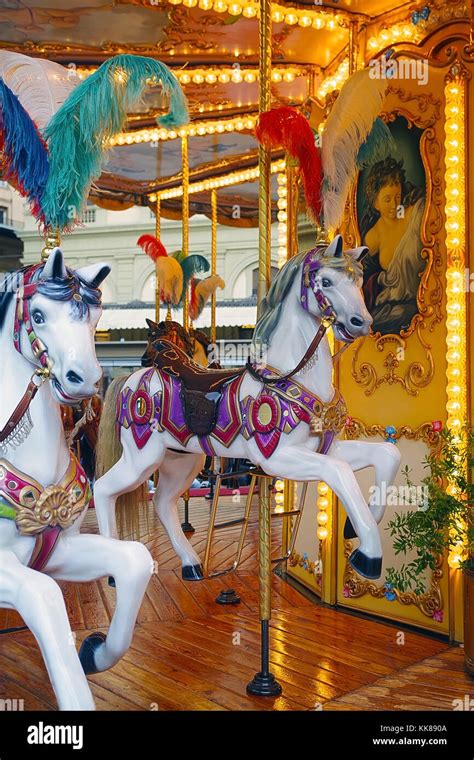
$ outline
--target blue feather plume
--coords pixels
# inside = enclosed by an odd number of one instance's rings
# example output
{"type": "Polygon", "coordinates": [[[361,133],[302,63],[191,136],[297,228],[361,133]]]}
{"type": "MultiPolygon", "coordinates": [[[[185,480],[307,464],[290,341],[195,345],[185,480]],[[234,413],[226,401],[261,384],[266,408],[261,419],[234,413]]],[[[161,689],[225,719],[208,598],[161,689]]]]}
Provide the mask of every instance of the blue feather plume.
{"type": "Polygon", "coordinates": [[[196,274],[208,272],[210,268],[210,265],[208,261],[204,256],[197,254],[192,254],[183,258],[180,262],[181,267],[183,271],[183,287],[181,297],[178,306],[183,306],[190,281],[196,274]]]}
{"type": "Polygon", "coordinates": [[[158,119],[161,126],[168,128],[179,127],[189,120],[186,98],[176,77],[168,67],[159,61],[141,56],[124,54],[116,56],[102,64],[99,69],[73,90],[49,122],[44,132],[50,155],[50,173],[44,199],[44,209],[47,222],[51,227],[70,228],[79,217],[93,180],[100,176],[108,144],[111,137],[124,129],[128,114],[140,99],[149,80],[159,80],[164,94],[169,97],[169,112],[158,119]]]}
{"type": "Polygon", "coordinates": [[[392,135],[386,123],[380,118],[376,118],[369,134],[360,147],[357,156],[357,165],[359,169],[367,168],[378,162],[383,160],[389,155],[396,150],[396,145],[392,135]]]}
{"type": "Polygon", "coordinates": [[[42,221],[42,199],[49,172],[48,155],[46,146],[36,126],[11,89],[0,79],[0,148],[3,152],[3,176],[5,180],[12,180],[19,191],[31,203],[32,211],[36,218],[42,221]]]}

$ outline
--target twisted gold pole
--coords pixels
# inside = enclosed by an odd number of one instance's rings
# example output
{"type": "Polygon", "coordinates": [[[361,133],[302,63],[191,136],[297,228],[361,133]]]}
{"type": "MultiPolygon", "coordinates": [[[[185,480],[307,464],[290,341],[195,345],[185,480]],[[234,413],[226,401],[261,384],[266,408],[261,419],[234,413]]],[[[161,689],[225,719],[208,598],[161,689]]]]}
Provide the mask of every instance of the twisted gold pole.
{"type": "MultiPolygon", "coordinates": [[[[299,191],[297,167],[297,162],[288,155],[286,160],[287,218],[287,260],[298,254],[298,209],[299,191]]],[[[295,488],[294,481],[284,480],[284,512],[288,512],[294,510],[295,488]]],[[[282,520],[282,556],[286,556],[290,544],[291,530],[291,518],[286,518],[282,520]]],[[[286,561],[283,568],[286,572],[287,566],[286,561]]]]}
{"type": "Polygon", "coordinates": [[[60,246],[61,242],[60,237],[60,233],[59,229],[54,230],[56,231],[48,230],[45,239],[45,244],[41,252],[41,261],[44,262],[47,260],[50,254],[55,248],[60,246]]]}
{"type": "MultiPolygon", "coordinates": [[[[217,192],[214,188],[211,192],[211,275],[215,275],[217,271],[217,192]]],[[[210,335],[211,343],[216,344],[216,304],[217,298],[216,291],[213,291],[211,298],[211,322],[210,335]]]]}
{"type": "MultiPolygon", "coordinates": [[[[158,259],[155,263],[155,320],[158,324],[160,320],[160,286],[158,272],[158,259]]],[[[155,221],[155,237],[159,240],[161,236],[161,199],[159,195],[157,196],[155,212],[156,214],[155,221]]]]}
{"type": "Polygon", "coordinates": [[[259,569],[260,595],[260,616],[261,620],[269,620],[271,616],[271,584],[269,581],[271,577],[271,557],[270,553],[271,543],[271,516],[270,493],[270,479],[265,477],[260,479],[259,492],[259,569]]]}
{"type": "MultiPolygon", "coordinates": [[[[182,204],[182,245],[183,255],[186,256],[189,254],[189,165],[188,142],[187,136],[181,137],[182,155],[182,183],[183,187],[182,204]]],[[[189,295],[186,291],[183,307],[183,326],[187,331],[189,327],[189,295]]]]}
{"type": "MultiPolygon", "coordinates": [[[[259,309],[269,287],[271,275],[271,176],[270,167],[271,159],[270,150],[259,144],[259,273],[257,297],[259,309]]],[[[259,514],[259,559],[260,581],[260,604],[261,620],[270,620],[271,610],[270,521],[269,481],[265,478],[260,480],[259,514]]],[[[259,39],[259,112],[262,113],[271,109],[271,71],[272,41],[271,0],[260,0],[259,39]]]]}
{"type": "MultiPolygon", "coordinates": [[[[269,622],[271,615],[271,533],[270,485],[268,478],[263,476],[260,480],[259,497],[259,574],[261,637],[261,669],[247,686],[247,693],[262,696],[276,696],[281,693],[281,687],[269,670],[269,622]]],[[[270,152],[260,145],[259,150],[259,275],[257,295],[259,311],[269,286],[271,278],[271,195],[270,152]]],[[[268,111],[271,107],[271,71],[272,37],[271,4],[270,0],[260,0],[259,33],[259,112],[268,111]]]]}
{"type": "MultiPolygon", "coordinates": [[[[271,278],[271,175],[270,171],[271,157],[270,150],[259,144],[259,268],[257,294],[258,312],[260,309],[260,305],[268,290],[271,278]]],[[[272,39],[271,4],[270,0],[260,0],[259,35],[259,112],[263,113],[271,108],[271,71],[272,39]]]]}
{"type": "Polygon", "coordinates": [[[358,42],[359,24],[358,20],[351,20],[349,23],[349,38],[348,49],[349,57],[349,76],[353,75],[357,69],[358,47],[358,42]]]}

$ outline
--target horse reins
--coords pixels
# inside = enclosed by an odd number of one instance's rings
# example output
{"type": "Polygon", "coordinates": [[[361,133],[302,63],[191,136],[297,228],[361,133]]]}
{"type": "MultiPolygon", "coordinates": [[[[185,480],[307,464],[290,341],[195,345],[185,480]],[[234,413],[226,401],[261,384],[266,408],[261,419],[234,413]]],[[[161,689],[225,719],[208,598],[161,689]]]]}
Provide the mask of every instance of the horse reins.
{"type": "Polygon", "coordinates": [[[34,357],[42,365],[35,370],[25,392],[4,426],[0,431],[0,445],[8,438],[19,424],[27,412],[37,392],[43,383],[50,377],[52,364],[47,352],[47,348],[34,332],[31,320],[28,301],[37,290],[37,284],[31,282],[32,275],[43,265],[39,263],[24,273],[22,285],[17,289],[13,338],[16,350],[23,356],[21,349],[21,326],[25,326],[34,357]],[[39,378],[39,382],[35,382],[35,378],[39,378]]]}
{"type": "MultiPolygon", "coordinates": [[[[301,360],[288,374],[271,377],[263,377],[248,359],[246,369],[254,378],[267,385],[287,380],[300,372],[308,363],[316,351],[328,328],[333,325],[337,318],[336,313],[331,303],[320,289],[315,287],[317,272],[323,265],[319,257],[322,248],[314,248],[306,255],[303,265],[303,271],[301,279],[301,286],[300,301],[305,311],[309,312],[308,301],[308,292],[310,288],[315,297],[321,312],[321,323],[314,337],[301,360]]],[[[332,357],[333,361],[337,360],[350,344],[346,344],[332,357]]]]}

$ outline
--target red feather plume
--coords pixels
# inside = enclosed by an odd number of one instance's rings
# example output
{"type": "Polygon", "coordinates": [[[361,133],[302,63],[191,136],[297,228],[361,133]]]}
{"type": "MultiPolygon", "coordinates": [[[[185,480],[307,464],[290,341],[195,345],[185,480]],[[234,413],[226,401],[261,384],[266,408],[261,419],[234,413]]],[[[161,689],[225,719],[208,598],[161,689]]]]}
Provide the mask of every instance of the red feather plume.
{"type": "Polygon", "coordinates": [[[167,257],[168,255],[166,249],[160,240],[150,234],[143,234],[137,241],[137,245],[141,247],[144,252],[155,262],[160,257],[167,257]]]}
{"type": "Polygon", "coordinates": [[[321,217],[322,203],[321,193],[323,178],[322,165],[320,151],[316,146],[313,132],[306,118],[293,108],[287,107],[272,109],[260,115],[255,130],[256,136],[260,143],[268,149],[282,148],[291,156],[299,161],[308,211],[315,221],[319,223],[321,217]]]}

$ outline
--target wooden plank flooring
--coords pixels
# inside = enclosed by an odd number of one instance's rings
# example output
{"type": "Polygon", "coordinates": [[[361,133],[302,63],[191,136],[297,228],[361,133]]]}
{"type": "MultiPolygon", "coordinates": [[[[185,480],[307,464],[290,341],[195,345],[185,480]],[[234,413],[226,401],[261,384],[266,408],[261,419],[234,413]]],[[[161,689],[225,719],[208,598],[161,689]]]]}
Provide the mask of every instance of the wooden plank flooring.
{"type": "MultiPolygon", "coordinates": [[[[259,668],[260,640],[256,551],[257,515],[254,508],[239,570],[232,576],[192,584],[181,579],[180,564],[158,522],[151,516],[149,532],[142,524],[143,539],[158,563],[159,571],[150,581],[129,653],[110,671],[89,677],[98,710],[451,710],[454,701],[474,692],[473,682],[463,670],[463,650],[421,633],[406,631],[404,646],[397,644],[397,628],[384,623],[368,620],[314,603],[275,575],[273,579],[273,616],[271,626],[271,668],[283,687],[283,694],[275,699],[261,699],[246,695],[246,685],[259,668]],[[214,602],[219,591],[232,585],[243,599],[238,607],[221,607],[214,602]]],[[[37,644],[28,630],[0,634],[0,697],[23,698],[26,710],[57,708],[37,644]]],[[[115,591],[103,580],[86,584],[62,584],[70,621],[79,643],[93,630],[107,630],[115,603],[115,591]]],[[[190,541],[203,556],[210,504],[201,498],[191,502],[191,519],[196,529],[190,541]]],[[[218,532],[213,552],[213,566],[227,566],[232,560],[239,529],[229,528],[218,532]]],[[[0,630],[24,625],[20,617],[12,611],[0,610],[0,630]]],[[[219,520],[231,519],[241,508],[229,497],[223,500],[219,520]]],[[[94,511],[88,514],[84,530],[97,531],[94,511]]],[[[278,555],[279,521],[275,519],[272,544],[278,555]]]]}

